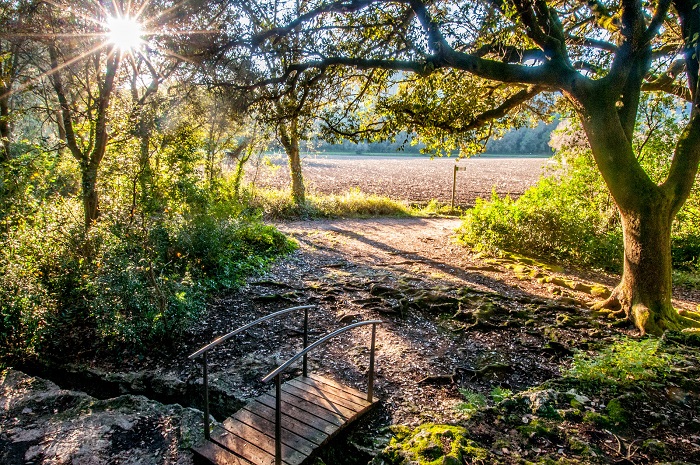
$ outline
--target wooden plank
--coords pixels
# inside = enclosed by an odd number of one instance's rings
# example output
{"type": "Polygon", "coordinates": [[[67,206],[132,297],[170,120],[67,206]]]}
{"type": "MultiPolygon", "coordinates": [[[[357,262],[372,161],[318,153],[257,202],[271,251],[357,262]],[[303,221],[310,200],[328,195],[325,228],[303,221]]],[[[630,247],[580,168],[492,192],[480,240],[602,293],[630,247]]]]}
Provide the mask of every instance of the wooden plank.
{"type": "Polygon", "coordinates": [[[356,403],[352,400],[346,398],[347,394],[332,387],[327,385],[317,384],[311,384],[316,382],[310,379],[308,383],[297,378],[289,381],[284,385],[293,386],[303,390],[311,394],[319,397],[356,412],[361,410],[369,405],[369,403],[365,401],[361,403],[356,403]]]}
{"type": "MultiPolygon", "coordinates": [[[[307,389],[288,384],[284,384],[282,388],[283,393],[282,395],[283,401],[288,393],[298,398],[308,401],[314,405],[322,407],[330,412],[341,416],[346,419],[354,416],[362,407],[352,406],[355,408],[349,408],[344,406],[337,402],[329,396],[324,396],[317,393],[311,392],[307,389]]],[[[302,384],[302,386],[310,389],[314,389],[313,387],[302,384]]]]}
{"type": "MultiPolygon", "coordinates": [[[[275,425],[273,421],[270,421],[247,410],[243,409],[238,412],[232,417],[224,421],[224,427],[229,430],[234,427],[233,425],[239,423],[247,425],[255,429],[274,440],[275,434],[275,425]]],[[[282,437],[282,443],[308,456],[312,453],[318,444],[308,440],[291,430],[286,428],[283,420],[282,437]]],[[[324,439],[328,436],[318,431],[322,434],[324,439]]]]}
{"type": "MultiPolygon", "coordinates": [[[[314,416],[307,415],[309,418],[308,423],[303,421],[299,417],[295,418],[283,413],[282,418],[282,428],[294,431],[308,440],[318,445],[322,444],[327,438],[337,430],[338,426],[330,423],[323,423],[316,421],[315,425],[308,424],[318,420],[314,416]]],[[[257,401],[248,405],[244,409],[262,417],[273,423],[275,422],[275,409],[257,401]]]]}
{"type": "Polygon", "coordinates": [[[247,440],[229,432],[219,427],[215,427],[212,432],[211,438],[213,442],[217,443],[254,464],[259,465],[274,465],[275,461],[274,452],[274,446],[272,453],[264,450],[247,440]]]}
{"type": "MultiPolygon", "coordinates": [[[[300,377],[282,384],[282,460],[285,465],[299,465],[319,447],[324,444],[339,431],[370,409],[377,402],[374,398],[372,403],[366,402],[366,395],[357,390],[317,375],[300,377]]],[[[192,449],[197,456],[218,465],[275,465],[275,414],[276,400],[273,392],[259,396],[230,418],[224,421],[224,427],[215,427],[212,436],[212,442],[207,441],[200,447],[192,449]]]]}
{"type": "MultiPolygon", "coordinates": [[[[366,402],[367,394],[360,391],[354,388],[344,385],[329,378],[316,374],[311,373],[308,377],[318,382],[329,385],[348,393],[360,398],[366,402]]],[[[378,402],[378,398],[373,398],[373,402],[378,402]]]]}
{"type": "Polygon", "coordinates": [[[196,456],[198,456],[208,461],[208,462],[220,465],[255,465],[250,462],[236,455],[217,444],[206,440],[201,446],[193,448],[192,449],[196,456]]]}
{"type": "MultiPolygon", "coordinates": [[[[347,418],[310,402],[288,394],[282,395],[282,411],[288,415],[298,419],[303,422],[315,427],[316,423],[323,424],[330,423],[338,427],[342,426],[345,422],[347,418]]],[[[263,394],[256,400],[274,409],[276,405],[275,398],[268,394],[263,394]]]]}
{"type": "Polygon", "coordinates": [[[310,385],[324,391],[330,392],[337,396],[362,407],[364,407],[369,403],[366,398],[366,394],[362,393],[351,388],[346,388],[356,392],[351,393],[330,384],[319,381],[309,377],[299,376],[292,381],[294,381],[310,385]]]}
{"type": "MultiPolygon", "coordinates": [[[[275,446],[274,431],[272,437],[267,435],[260,431],[244,423],[238,422],[230,422],[224,426],[224,430],[250,443],[267,452],[273,457],[275,456],[275,446]]],[[[298,465],[314,451],[312,447],[305,453],[299,451],[291,447],[283,442],[281,449],[283,462],[288,465],[298,465]]]]}

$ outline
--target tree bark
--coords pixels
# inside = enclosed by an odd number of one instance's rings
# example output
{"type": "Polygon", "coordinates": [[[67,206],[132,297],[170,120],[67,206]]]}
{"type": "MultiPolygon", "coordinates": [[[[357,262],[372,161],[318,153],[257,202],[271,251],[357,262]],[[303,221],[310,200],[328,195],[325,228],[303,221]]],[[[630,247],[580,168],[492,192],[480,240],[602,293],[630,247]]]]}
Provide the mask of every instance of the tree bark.
{"type": "MultiPolygon", "coordinates": [[[[0,99],[0,138],[2,141],[2,148],[0,151],[0,164],[10,160],[10,140],[11,136],[10,117],[9,99],[5,94],[0,99]]],[[[7,93],[7,91],[4,86],[0,86],[0,95],[7,93]]]]}
{"type": "MultiPolygon", "coordinates": [[[[624,311],[625,316],[643,333],[660,334],[665,330],[676,330],[689,323],[672,306],[672,284],[671,229],[673,220],[678,210],[688,196],[697,170],[698,150],[698,118],[693,118],[684,132],[674,155],[674,163],[680,163],[685,172],[669,176],[664,184],[658,185],[651,180],[638,163],[631,141],[618,117],[616,109],[605,95],[604,90],[596,89],[592,98],[579,100],[579,113],[597,165],[618,208],[622,222],[624,245],[623,275],[619,284],[608,299],[594,306],[598,310],[605,308],[624,311]]],[[[671,169],[672,174],[680,169],[671,169]]]]}
{"type": "Polygon", "coordinates": [[[624,243],[624,255],[623,274],[620,282],[609,299],[596,305],[596,309],[607,308],[623,310],[628,319],[643,333],[660,334],[666,329],[674,330],[681,329],[681,318],[672,305],[671,225],[673,220],[670,201],[651,201],[638,211],[621,212],[624,243]]]}
{"type": "Polygon", "coordinates": [[[97,171],[98,166],[95,164],[89,164],[89,165],[81,167],[82,187],[82,196],[84,212],[84,223],[86,232],[95,222],[99,215],[99,200],[97,188],[97,171]]]}
{"type": "Polygon", "coordinates": [[[297,129],[297,120],[293,119],[288,130],[283,124],[280,128],[281,141],[287,155],[290,170],[291,182],[291,191],[293,202],[298,206],[302,205],[306,202],[305,195],[305,189],[302,171],[299,144],[299,137],[297,129]]]}

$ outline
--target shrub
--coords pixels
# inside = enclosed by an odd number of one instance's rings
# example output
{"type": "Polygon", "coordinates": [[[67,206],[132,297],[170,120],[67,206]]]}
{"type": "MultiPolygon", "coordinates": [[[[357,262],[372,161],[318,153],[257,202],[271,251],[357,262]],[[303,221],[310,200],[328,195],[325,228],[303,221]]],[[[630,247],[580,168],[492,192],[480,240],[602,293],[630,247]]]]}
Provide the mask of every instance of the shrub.
{"type": "Polygon", "coordinates": [[[628,385],[636,382],[653,380],[662,378],[670,373],[670,367],[673,357],[667,353],[659,351],[660,340],[650,338],[638,341],[627,339],[623,339],[603,349],[599,354],[591,356],[581,352],[575,353],[572,367],[567,374],[585,383],[597,385],[615,384],[622,385],[628,385]]]}
{"type": "Polygon", "coordinates": [[[256,217],[231,217],[227,208],[214,205],[205,211],[156,214],[128,221],[107,215],[91,229],[88,238],[82,232],[79,202],[48,202],[38,213],[19,222],[4,235],[4,246],[0,252],[0,343],[4,348],[4,355],[50,354],[58,348],[85,349],[95,345],[129,348],[139,350],[175,340],[201,312],[208,293],[240,284],[245,277],[261,270],[276,256],[293,250],[295,245],[273,227],[263,225],[256,217]]]}
{"type": "MultiPolygon", "coordinates": [[[[459,233],[463,243],[476,249],[494,252],[504,250],[556,261],[560,261],[614,271],[621,271],[623,254],[623,238],[617,210],[588,149],[576,139],[576,125],[559,131],[556,137],[573,139],[559,145],[554,170],[516,200],[501,198],[494,194],[490,201],[478,200],[475,206],[464,215],[464,221],[459,233]]],[[[677,217],[672,230],[672,259],[675,268],[696,274],[700,263],[700,193],[697,186],[677,217]]],[[[651,134],[640,156],[641,164],[655,181],[663,179],[668,170],[669,160],[667,155],[670,145],[665,134],[651,134]]],[[[683,276],[683,282],[693,282],[692,277],[683,276]]]]}

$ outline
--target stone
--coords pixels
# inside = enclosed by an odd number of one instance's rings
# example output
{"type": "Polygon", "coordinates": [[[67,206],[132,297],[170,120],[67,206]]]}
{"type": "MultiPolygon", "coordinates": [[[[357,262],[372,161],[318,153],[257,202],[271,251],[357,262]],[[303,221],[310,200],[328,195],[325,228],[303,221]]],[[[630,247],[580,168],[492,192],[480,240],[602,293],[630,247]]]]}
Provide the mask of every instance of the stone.
{"type": "Polygon", "coordinates": [[[61,389],[53,382],[27,375],[17,370],[8,369],[0,374],[0,422],[3,426],[0,435],[0,464],[9,465],[35,462],[58,464],[100,464],[105,463],[148,464],[172,463],[187,465],[192,461],[188,448],[202,437],[202,412],[177,405],[164,405],[138,395],[124,395],[109,399],[100,400],[78,391],[61,389]]]}

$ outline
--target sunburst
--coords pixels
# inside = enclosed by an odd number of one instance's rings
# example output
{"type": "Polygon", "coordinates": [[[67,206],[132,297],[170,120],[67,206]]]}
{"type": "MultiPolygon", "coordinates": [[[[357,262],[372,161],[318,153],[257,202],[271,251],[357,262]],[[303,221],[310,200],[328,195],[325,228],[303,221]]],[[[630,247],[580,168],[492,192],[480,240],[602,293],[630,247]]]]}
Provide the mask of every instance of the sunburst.
{"type": "Polygon", "coordinates": [[[80,54],[68,57],[57,68],[48,70],[21,85],[17,86],[0,97],[5,98],[31,87],[39,80],[59,71],[65,67],[97,53],[108,52],[140,57],[149,63],[154,52],[160,52],[161,56],[180,61],[191,61],[171,50],[163,48],[162,44],[154,45],[151,39],[162,35],[182,36],[217,33],[209,30],[174,30],[167,24],[170,16],[191,0],[181,0],[159,11],[153,11],[150,0],[143,0],[138,7],[133,0],[113,0],[109,2],[87,1],[84,8],[76,7],[74,3],[63,0],[43,0],[48,4],[62,11],[66,11],[92,25],[89,31],[78,33],[67,31],[58,31],[43,33],[16,31],[9,33],[0,32],[0,39],[5,38],[13,40],[20,38],[36,39],[40,41],[52,40],[58,43],[65,41],[85,41],[86,46],[80,54]]]}
{"type": "Polygon", "coordinates": [[[107,19],[105,23],[108,29],[107,38],[108,42],[115,46],[119,50],[123,52],[128,51],[135,51],[144,44],[144,29],[142,24],[136,17],[128,16],[123,16],[117,15],[107,19]]]}

